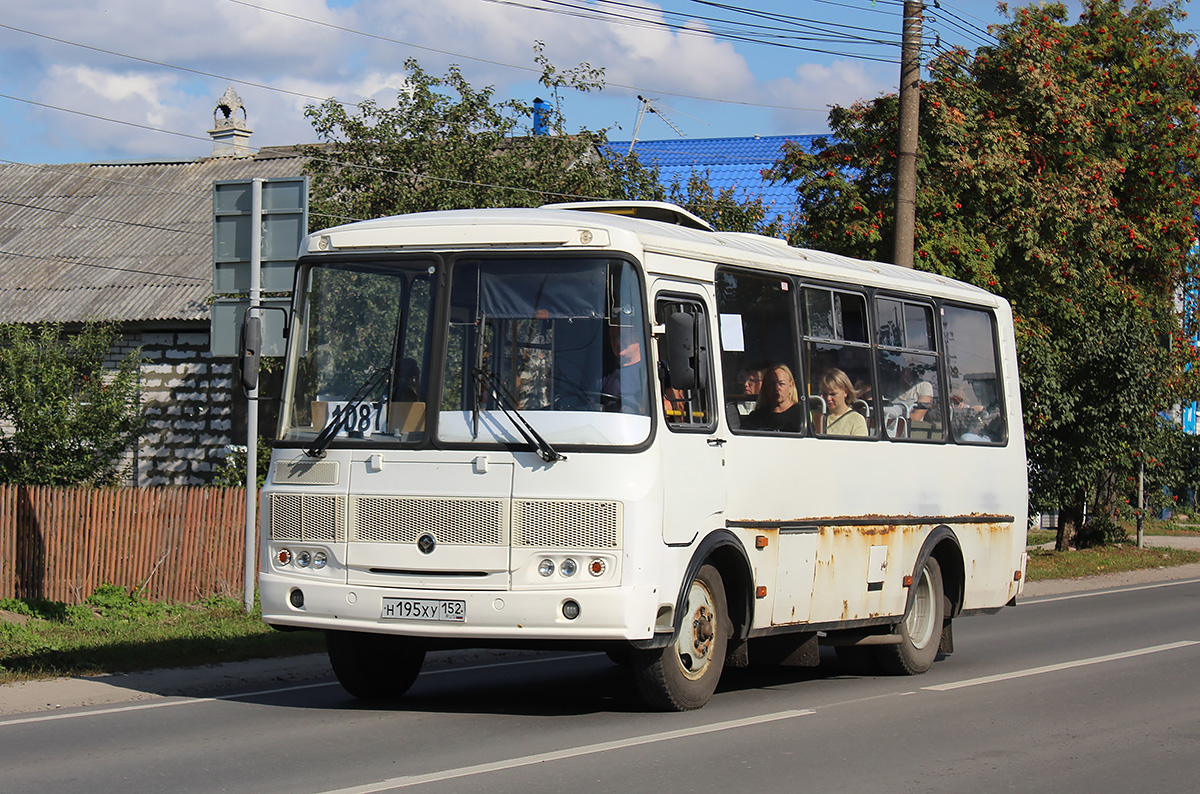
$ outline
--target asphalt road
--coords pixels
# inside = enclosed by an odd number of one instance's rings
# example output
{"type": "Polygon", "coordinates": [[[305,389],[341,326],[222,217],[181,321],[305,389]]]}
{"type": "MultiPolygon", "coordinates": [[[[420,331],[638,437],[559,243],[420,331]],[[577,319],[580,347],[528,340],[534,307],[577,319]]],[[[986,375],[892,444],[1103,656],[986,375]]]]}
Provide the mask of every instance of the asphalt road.
{"type": "Polygon", "coordinates": [[[600,654],[476,654],[436,657],[405,700],[385,709],[355,701],[329,680],[319,658],[292,660],[254,676],[229,668],[168,674],[79,682],[108,689],[92,706],[58,702],[54,683],[0,689],[0,703],[22,710],[0,717],[0,792],[268,792],[350,794],[412,789],[423,792],[655,791],[870,792],[1114,791],[1195,792],[1200,766],[1193,753],[1200,737],[1200,571],[1188,578],[1124,583],[1114,588],[1038,595],[1033,588],[1019,607],[956,622],[956,652],[921,677],[851,677],[829,655],[816,670],[731,671],[708,707],[688,714],[645,714],[630,693],[625,673],[600,654]],[[190,678],[192,692],[207,686],[210,695],[170,696],[190,678]],[[18,702],[34,691],[46,702],[30,708],[18,702]]]}

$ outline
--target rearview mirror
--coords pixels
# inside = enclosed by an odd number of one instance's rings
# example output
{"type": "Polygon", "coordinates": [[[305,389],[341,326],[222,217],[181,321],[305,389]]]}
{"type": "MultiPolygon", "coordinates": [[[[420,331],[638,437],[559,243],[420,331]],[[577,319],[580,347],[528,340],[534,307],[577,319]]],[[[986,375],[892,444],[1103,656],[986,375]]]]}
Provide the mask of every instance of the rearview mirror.
{"type": "Polygon", "coordinates": [[[666,331],[667,335],[667,364],[671,388],[684,390],[692,389],[697,386],[698,370],[696,363],[696,325],[694,315],[681,311],[673,314],[668,318],[666,331]]]}
{"type": "Polygon", "coordinates": [[[240,378],[243,388],[248,392],[254,391],[258,386],[259,375],[262,347],[262,332],[261,319],[257,316],[247,316],[243,324],[240,359],[240,378]]]}

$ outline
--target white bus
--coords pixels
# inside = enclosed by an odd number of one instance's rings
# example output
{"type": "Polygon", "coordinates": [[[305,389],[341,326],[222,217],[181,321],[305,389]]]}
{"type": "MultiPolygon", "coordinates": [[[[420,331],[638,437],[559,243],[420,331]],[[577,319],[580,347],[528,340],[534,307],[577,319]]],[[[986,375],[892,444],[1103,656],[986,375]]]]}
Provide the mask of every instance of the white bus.
{"type": "Polygon", "coordinates": [[[1026,471],[1012,317],[1005,300],[974,287],[927,273],[797,248],[757,235],[713,232],[705,222],[670,204],[600,202],[517,209],[431,212],[350,224],[311,234],[302,245],[288,350],[280,432],[262,499],[260,590],[264,620],[273,626],[326,630],[331,664],[344,689],[361,698],[396,698],[411,686],[429,649],[452,647],[542,647],[601,650],[628,667],[644,702],[657,709],[685,711],[707,703],[725,666],[818,664],[820,644],[875,671],[915,675],[952,650],[951,620],[1015,603],[1023,583],[1027,518],[1026,471]]]}

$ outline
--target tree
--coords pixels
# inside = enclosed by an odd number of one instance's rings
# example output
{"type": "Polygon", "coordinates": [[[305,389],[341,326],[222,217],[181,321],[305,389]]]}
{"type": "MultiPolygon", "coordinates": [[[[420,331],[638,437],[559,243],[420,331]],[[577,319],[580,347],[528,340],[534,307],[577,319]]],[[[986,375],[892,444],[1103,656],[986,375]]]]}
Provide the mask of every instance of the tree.
{"type": "Polygon", "coordinates": [[[315,227],[409,212],[486,207],[533,207],[548,203],[589,200],[671,200],[707,220],[720,230],[777,233],[761,200],[739,200],[731,189],[716,191],[709,184],[707,174],[695,174],[684,184],[661,185],[657,169],[643,167],[636,155],[622,156],[605,147],[608,130],[568,132],[560,94],[567,89],[586,93],[603,90],[603,71],[586,64],[561,72],[545,58],[538,43],[534,57],[542,72],[539,80],[555,101],[544,105],[542,121],[549,135],[532,135],[535,106],[518,100],[496,100],[494,88],[475,89],[453,65],[442,78],[427,74],[413,58],[405,62],[408,78],[393,107],[383,107],[369,100],[352,111],[332,99],[305,110],[323,144],[305,148],[310,160],[306,170],[313,178],[311,208],[315,227]]]}
{"type": "Polygon", "coordinates": [[[325,145],[306,148],[311,159],[307,169],[313,177],[312,216],[320,224],[420,211],[490,207],[530,207],[548,203],[596,198],[654,198],[662,196],[654,171],[640,167],[636,158],[602,154],[598,147],[606,140],[604,132],[582,131],[567,135],[558,93],[565,88],[588,92],[601,89],[602,71],[585,64],[561,73],[543,57],[539,44],[534,53],[542,70],[541,83],[556,99],[545,106],[543,119],[549,135],[532,135],[534,105],[516,100],[495,101],[493,87],[475,89],[453,64],[443,78],[430,75],[413,58],[405,62],[408,80],[392,108],[366,100],[353,112],[332,99],[305,111],[325,145]]]}
{"type": "Polygon", "coordinates": [[[132,447],[143,424],[140,403],[140,350],[128,354],[112,369],[104,367],[104,359],[119,336],[116,326],[90,323],[73,335],[64,335],[62,325],[48,324],[38,326],[0,325],[0,482],[47,485],[110,484],[119,478],[118,458],[132,447]]]}
{"type": "MultiPolygon", "coordinates": [[[[1119,482],[1159,440],[1157,413],[1193,391],[1195,351],[1174,303],[1180,289],[1195,290],[1195,213],[1200,193],[1194,178],[1198,155],[1196,98],[1200,87],[1200,67],[1188,53],[1193,38],[1173,28],[1183,15],[1179,2],[1139,2],[1126,11],[1118,0],[1086,0],[1075,25],[1060,4],[1018,9],[991,32],[998,42],[971,53],[958,49],[934,58],[923,86],[914,266],[970,282],[1009,298],[1016,316],[1026,430],[1030,454],[1031,507],[1058,507],[1064,519],[1058,545],[1065,546],[1090,505],[1094,514],[1112,514],[1106,482],[1119,482]]],[[[775,177],[796,183],[804,219],[788,233],[792,241],[867,258],[879,258],[892,248],[897,97],[887,96],[830,112],[831,136],[809,153],[792,147],[774,170],[775,177]]]]}

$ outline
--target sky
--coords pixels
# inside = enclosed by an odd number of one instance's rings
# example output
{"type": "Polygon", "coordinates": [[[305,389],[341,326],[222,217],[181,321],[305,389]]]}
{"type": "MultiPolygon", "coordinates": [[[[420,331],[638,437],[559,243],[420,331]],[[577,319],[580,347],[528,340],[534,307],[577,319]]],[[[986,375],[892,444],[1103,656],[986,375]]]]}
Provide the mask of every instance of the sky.
{"type": "MultiPolygon", "coordinates": [[[[243,102],[254,148],[318,141],[304,109],[329,97],[351,104],[370,98],[389,106],[404,85],[404,60],[414,58],[434,76],[456,63],[474,87],[495,86],[497,98],[550,98],[537,80],[534,46],[541,41],[548,60],[561,71],[582,63],[604,69],[605,90],[597,93],[564,93],[559,97],[569,128],[607,129],[610,140],[692,138],[822,133],[827,130],[827,108],[896,91],[903,2],[895,0],[730,0],[153,0],[0,0],[0,162],[50,163],[197,158],[211,153],[215,104],[230,84],[243,102]]],[[[924,23],[925,54],[954,44],[973,49],[989,42],[986,26],[1003,21],[991,0],[930,0],[924,23]]],[[[1200,31],[1200,0],[1193,13],[1180,27],[1200,31]]]]}

